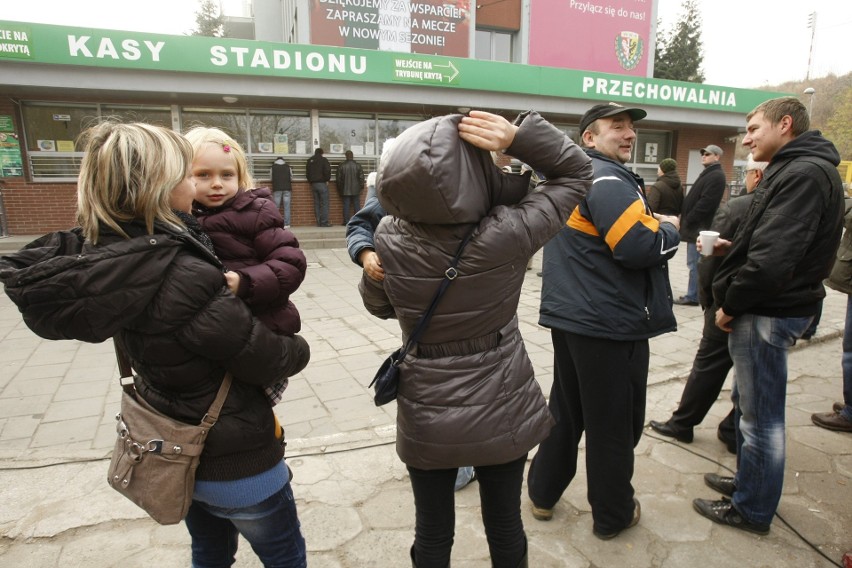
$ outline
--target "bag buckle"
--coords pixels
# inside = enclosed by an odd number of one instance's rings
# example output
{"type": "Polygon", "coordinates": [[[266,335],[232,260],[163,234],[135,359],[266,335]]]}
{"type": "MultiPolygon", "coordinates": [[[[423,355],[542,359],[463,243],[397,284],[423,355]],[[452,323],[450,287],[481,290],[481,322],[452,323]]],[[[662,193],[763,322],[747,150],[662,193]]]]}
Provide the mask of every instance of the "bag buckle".
{"type": "Polygon", "coordinates": [[[119,438],[123,440],[129,436],[129,430],[125,422],[123,420],[120,412],[116,414],[115,418],[117,422],[116,425],[116,431],[119,438]]]}
{"type": "Polygon", "coordinates": [[[133,455],[135,460],[140,461],[144,453],[161,453],[162,451],[163,440],[159,439],[153,439],[144,444],[134,441],[129,441],[127,452],[133,455]]]}
{"type": "Polygon", "coordinates": [[[448,280],[452,281],[453,280],[458,276],[458,272],[455,267],[450,266],[445,272],[445,276],[448,280]]]}

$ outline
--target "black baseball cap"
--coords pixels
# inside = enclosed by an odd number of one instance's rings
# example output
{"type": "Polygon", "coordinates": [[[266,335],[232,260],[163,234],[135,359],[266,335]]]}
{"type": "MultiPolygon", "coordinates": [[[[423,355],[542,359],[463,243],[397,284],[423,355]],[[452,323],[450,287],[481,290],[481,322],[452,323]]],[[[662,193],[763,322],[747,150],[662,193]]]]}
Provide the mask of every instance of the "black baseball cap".
{"type": "Polygon", "coordinates": [[[601,118],[609,117],[621,113],[626,113],[635,121],[645,118],[647,115],[647,111],[637,108],[633,108],[625,107],[613,102],[605,104],[599,104],[594,106],[584,114],[580,122],[580,135],[582,135],[591,123],[601,118]]]}

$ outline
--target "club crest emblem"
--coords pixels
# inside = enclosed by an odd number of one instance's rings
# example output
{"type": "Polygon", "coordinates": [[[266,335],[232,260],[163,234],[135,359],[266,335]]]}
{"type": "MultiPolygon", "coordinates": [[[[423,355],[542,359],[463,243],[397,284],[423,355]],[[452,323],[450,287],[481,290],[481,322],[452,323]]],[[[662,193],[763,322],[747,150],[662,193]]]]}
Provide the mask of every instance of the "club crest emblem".
{"type": "Polygon", "coordinates": [[[620,64],[626,70],[632,70],[638,65],[643,53],[643,41],[636,32],[622,31],[615,39],[615,51],[620,64]]]}

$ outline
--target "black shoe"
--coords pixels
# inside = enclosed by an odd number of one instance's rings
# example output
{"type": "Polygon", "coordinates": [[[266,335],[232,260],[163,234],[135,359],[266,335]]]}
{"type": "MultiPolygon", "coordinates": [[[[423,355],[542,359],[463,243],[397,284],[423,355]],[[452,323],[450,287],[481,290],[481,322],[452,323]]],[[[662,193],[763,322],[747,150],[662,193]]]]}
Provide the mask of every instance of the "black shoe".
{"type": "Polygon", "coordinates": [[[767,535],[770,529],[770,525],[766,525],[753,523],[744,518],[734,507],[729,499],[724,498],[720,500],[694,499],[693,504],[694,508],[698,513],[714,522],[760,535],[767,535]]]}
{"type": "Polygon", "coordinates": [[[639,501],[635,498],[633,499],[634,507],[633,517],[629,524],[623,529],[612,532],[604,533],[599,531],[593,527],[593,534],[598,538],[602,540],[609,540],[619,535],[622,531],[635,526],[639,521],[641,517],[641,507],[639,501]]]}
{"type": "Polygon", "coordinates": [[[724,443],[729,453],[733,454],[737,454],[737,449],[736,440],[735,436],[732,438],[722,431],[717,429],[717,436],[720,441],[724,443]]]}
{"type": "Polygon", "coordinates": [[[693,433],[692,429],[686,430],[677,429],[670,424],[670,421],[662,422],[651,420],[649,423],[650,427],[656,432],[665,436],[674,438],[680,442],[689,443],[693,442],[693,433]]]}
{"type": "Polygon", "coordinates": [[[675,299],[674,298],[673,303],[677,305],[690,306],[698,306],[699,304],[697,301],[688,299],[684,296],[679,297],[675,299]]]}
{"type": "Polygon", "coordinates": [[[704,482],[709,487],[728,497],[732,497],[736,489],[733,477],[723,476],[717,474],[709,473],[704,475],[704,482]]]}

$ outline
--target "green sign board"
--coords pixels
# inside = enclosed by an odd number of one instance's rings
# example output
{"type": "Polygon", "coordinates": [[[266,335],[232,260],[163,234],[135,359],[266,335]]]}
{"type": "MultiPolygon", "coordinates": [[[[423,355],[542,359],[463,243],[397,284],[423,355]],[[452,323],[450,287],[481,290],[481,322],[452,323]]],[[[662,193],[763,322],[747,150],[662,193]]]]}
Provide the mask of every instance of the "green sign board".
{"type": "Polygon", "coordinates": [[[14,123],[12,115],[0,115],[0,132],[14,132],[14,123]]]}
{"type": "Polygon", "coordinates": [[[33,63],[166,71],[312,79],[403,85],[413,85],[579,99],[745,113],[764,101],[783,94],[769,92],[583,71],[461,58],[312,45],[304,45],[194,36],[178,36],[0,21],[0,59],[33,63]]]}
{"type": "Polygon", "coordinates": [[[20,145],[17,134],[14,133],[14,124],[12,115],[0,115],[0,177],[15,177],[23,175],[23,165],[20,145]]]}

